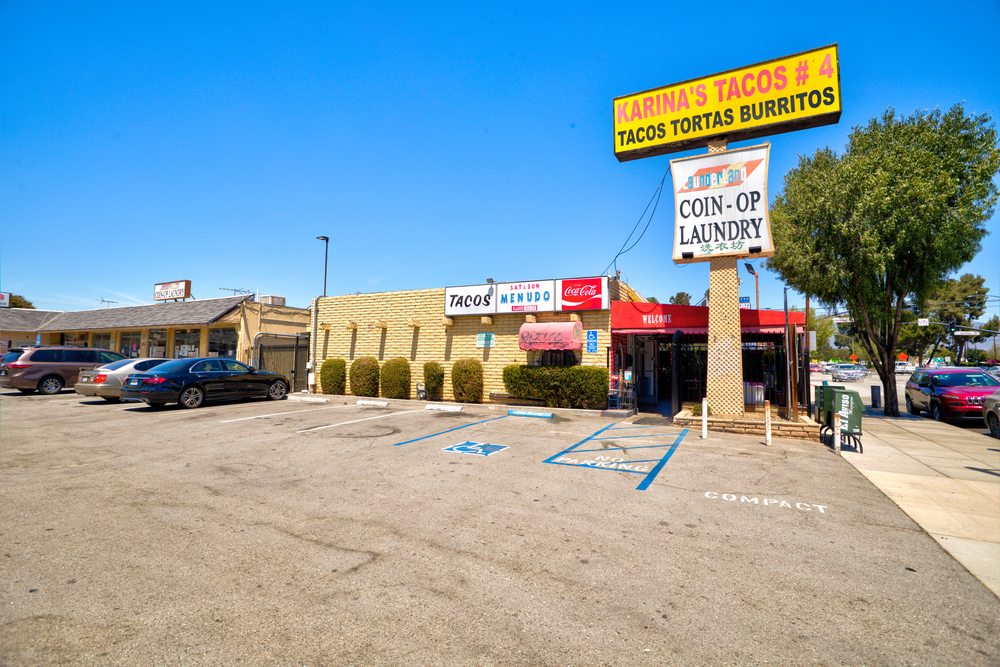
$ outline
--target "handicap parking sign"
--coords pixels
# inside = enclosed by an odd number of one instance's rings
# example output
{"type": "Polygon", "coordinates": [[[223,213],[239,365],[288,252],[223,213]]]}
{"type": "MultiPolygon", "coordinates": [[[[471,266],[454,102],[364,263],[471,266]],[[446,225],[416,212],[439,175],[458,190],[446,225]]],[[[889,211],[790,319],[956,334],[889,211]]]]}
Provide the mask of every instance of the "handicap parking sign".
{"type": "Polygon", "coordinates": [[[467,441],[466,442],[454,445],[450,447],[443,448],[441,451],[451,451],[461,453],[488,456],[504,450],[509,446],[505,446],[467,441]]]}
{"type": "Polygon", "coordinates": [[[589,330],[585,333],[587,333],[587,343],[593,342],[596,344],[598,340],[598,330],[589,330]]]}

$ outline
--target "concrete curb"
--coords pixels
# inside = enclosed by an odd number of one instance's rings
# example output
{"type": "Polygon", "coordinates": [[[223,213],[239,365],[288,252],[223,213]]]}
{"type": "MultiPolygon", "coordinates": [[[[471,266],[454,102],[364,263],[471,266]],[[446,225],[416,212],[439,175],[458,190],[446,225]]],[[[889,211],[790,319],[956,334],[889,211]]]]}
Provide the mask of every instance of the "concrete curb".
{"type": "MultiPolygon", "coordinates": [[[[468,404],[453,402],[431,401],[422,401],[409,399],[393,399],[377,398],[380,403],[386,402],[390,407],[441,406],[459,406],[467,408],[484,408],[490,410],[502,410],[506,412],[511,406],[500,403],[480,403],[468,404]]],[[[636,414],[636,410],[597,410],[541,407],[537,408],[558,415],[590,417],[627,418],[636,414]]],[[[356,404],[360,401],[369,401],[373,399],[348,395],[321,395],[299,392],[288,394],[288,400],[311,403],[333,403],[356,404]]]]}

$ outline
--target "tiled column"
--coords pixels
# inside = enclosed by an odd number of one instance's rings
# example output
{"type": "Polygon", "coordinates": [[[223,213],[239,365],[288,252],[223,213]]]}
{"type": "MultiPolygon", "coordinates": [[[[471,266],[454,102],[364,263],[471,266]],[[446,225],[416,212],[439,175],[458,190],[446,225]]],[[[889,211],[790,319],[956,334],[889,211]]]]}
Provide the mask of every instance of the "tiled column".
{"type": "Polygon", "coordinates": [[[714,415],[744,416],[744,407],[742,360],[742,348],[739,303],[739,284],[736,258],[719,258],[710,261],[707,388],[707,399],[714,415]]]}

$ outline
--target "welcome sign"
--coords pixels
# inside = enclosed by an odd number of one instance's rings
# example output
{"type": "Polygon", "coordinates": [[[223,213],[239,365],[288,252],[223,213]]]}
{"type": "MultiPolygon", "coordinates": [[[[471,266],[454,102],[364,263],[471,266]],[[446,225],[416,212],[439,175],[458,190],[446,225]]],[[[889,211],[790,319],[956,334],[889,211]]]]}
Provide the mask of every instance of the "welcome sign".
{"type": "Polygon", "coordinates": [[[675,206],[675,226],[673,259],[677,264],[704,261],[719,257],[772,257],[774,252],[768,216],[767,171],[770,144],[671,161],[675,206]]]}

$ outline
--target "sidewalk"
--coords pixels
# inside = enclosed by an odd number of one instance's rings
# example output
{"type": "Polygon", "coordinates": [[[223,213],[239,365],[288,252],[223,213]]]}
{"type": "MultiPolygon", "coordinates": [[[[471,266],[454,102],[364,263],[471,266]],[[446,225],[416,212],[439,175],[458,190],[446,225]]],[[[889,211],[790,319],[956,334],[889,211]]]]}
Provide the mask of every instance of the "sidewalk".
{"type": "Polygon", "coordinates": [[[995,594],[1000,596],[1000,440],[949,424],[907,415],[889,419],[866,405],[863,421],[863,455],[844,448],[842,456],[927,532],[947,551],[995,594]]]}

